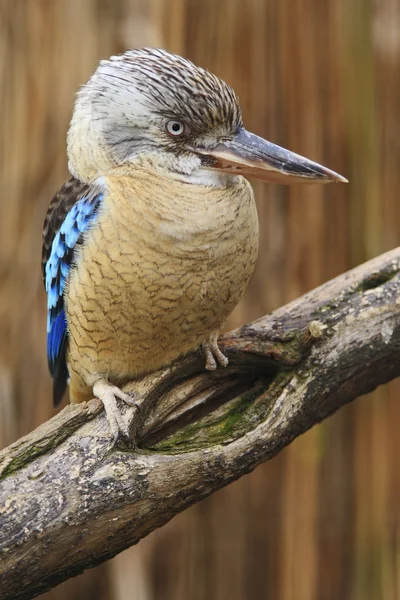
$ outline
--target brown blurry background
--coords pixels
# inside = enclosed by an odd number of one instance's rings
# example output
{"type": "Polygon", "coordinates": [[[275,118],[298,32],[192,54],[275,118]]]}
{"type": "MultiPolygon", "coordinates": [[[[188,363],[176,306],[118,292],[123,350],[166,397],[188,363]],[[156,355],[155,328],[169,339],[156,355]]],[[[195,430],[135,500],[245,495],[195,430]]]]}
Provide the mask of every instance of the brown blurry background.
{"type": "MultiPolygon", "coordinates": [[[[0,0],[0,445],[5,446],[52,415],[51,384],[45,357],[45,299],[40,272],[41,227],[47,206],[55,191],[67,177],[65,137],[77,87],[88,79],[100,59],[134,46],[161,46],[188,57],[228,81],[239,94],[247,129],[322,163],[350,178],[350,185],[281,188],[255,182],[261,224],[261,247],[257,267],[245,298],[232,317],[231,327],[254,319],[353,266],[400,243],[400,0],[119,0],[0,0]]],[[[396,382],[345,408],[295,442],[277,458],[184,513],[117,558],[54,589],[45,599],[146,600],[400,600],[400,384],[396,382]]]]}

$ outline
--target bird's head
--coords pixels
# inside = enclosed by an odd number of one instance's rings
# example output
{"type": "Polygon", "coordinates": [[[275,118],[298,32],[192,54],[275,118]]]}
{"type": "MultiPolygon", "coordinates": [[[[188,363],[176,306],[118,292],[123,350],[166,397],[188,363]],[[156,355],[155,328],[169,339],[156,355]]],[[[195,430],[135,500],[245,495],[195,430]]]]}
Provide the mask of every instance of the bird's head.
{"type": "Polygon", "coordinates": [[[82,181],[90,181],[118,166],[145,163],[152,168],[194,182],[218,185],[232,175],[253,176],[266,181],[285,183],[319,181],[347,181],[334,172],[248,132],[244,129],[239,101],[233,90],[223,81],[211,73],[178,56],[159,49],[136,49],[102,61],[90,80],[79,92],[68,136],[69,167],[72,174],[82,181]]]}

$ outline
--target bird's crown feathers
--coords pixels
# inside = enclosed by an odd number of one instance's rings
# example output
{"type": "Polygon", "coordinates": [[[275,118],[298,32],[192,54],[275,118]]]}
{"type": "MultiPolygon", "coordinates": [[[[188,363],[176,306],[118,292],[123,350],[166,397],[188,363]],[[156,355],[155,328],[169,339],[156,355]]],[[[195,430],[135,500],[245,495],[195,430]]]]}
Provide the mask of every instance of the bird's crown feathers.
{"type": "Polygon", "coordinates": [[[91,180],[113,166],[147,156],[155,157],[170,170],[189,173],[200,164],[200,159],[189,150],[201,142],[203,147],[215,142],[218,137],[232,135],[242,127],[242,116],[238,99],[230,86],[210,72],[181,57],[160,49],[143,48],[131,50],[101,62],[89,81],[79,91],[68,137],[69,166],[73,175],[85,181],[91,180]],[[180,121],[185,133],[176,140],[166,126],[171,119],[180,121]]]}

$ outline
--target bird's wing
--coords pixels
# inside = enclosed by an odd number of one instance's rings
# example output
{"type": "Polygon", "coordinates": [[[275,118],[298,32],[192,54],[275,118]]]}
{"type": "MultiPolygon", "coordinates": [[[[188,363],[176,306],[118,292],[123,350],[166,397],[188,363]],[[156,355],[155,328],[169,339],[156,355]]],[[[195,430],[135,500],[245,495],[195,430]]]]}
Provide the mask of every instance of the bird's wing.
{"type": "Polygon", "coordinates": [[[54,405],[58,404],[64,393],[68,376],[66,362],[67,326],[64,305],[64,292],[76,251],[83,239],[83,235],[88,229],[95,217],[103,196],[103,191],[100,185],[87,185],[73,178],[64,184],[52,199],[45,219],[43,231],[42,260],[42,270],[44,283],[47,294],[47,356],[50,371],[54,381],[54,405]]]}

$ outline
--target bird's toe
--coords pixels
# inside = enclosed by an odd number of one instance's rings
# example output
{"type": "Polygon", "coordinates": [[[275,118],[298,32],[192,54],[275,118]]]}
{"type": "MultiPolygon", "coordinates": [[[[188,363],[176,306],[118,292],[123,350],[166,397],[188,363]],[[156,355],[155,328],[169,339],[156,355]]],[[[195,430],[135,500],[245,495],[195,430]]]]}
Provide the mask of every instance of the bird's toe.
{"type": "Polygon", "coordinates": [[[229,359],[225,356],[216,343],[214,348],[212,349],[214,357],[215,357],[220,366],[226,367],[229,363],[229,359]]]}
{"type": "Polygon", "coordinates": [[[205,364],[205,368],[208,370],[214,370],[217,368],[217,364],[224,367],[228,365],[229,361],[228,359],[219,348],[218,344],[216,339],[212,339],[203,343],[201,349],[206,361],[205,364]]]}
{"type": "Polygon", "coordinates": [[[103,379],[96,382],[93,387],[93,394],[102,401],[106,414],[107,419],[113,439],[112,447],[116,445],[121,435],[127,439],[131,439],[129,426],[117,405],[116,398],[120,399],[130,406],[134,406],[138,409],[138,404],[133,400],[133,396],[122,391],[116,386],[111,385],[104,379],[103,379]]]}
{"type": "Polygon", "coordinates": [[[202,352],[205,359],[205,368],[208,370],[214,370],[217,368],[217,364],[211,350],[209,342],[204,342],[201,347],[202,352]]]}

